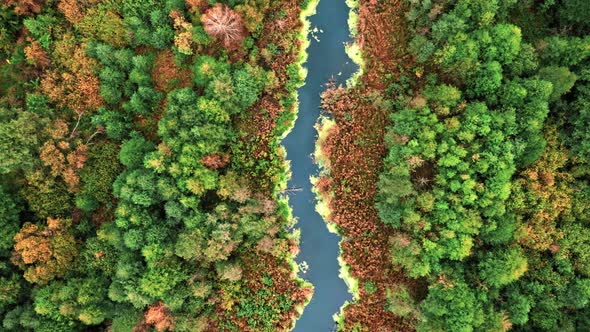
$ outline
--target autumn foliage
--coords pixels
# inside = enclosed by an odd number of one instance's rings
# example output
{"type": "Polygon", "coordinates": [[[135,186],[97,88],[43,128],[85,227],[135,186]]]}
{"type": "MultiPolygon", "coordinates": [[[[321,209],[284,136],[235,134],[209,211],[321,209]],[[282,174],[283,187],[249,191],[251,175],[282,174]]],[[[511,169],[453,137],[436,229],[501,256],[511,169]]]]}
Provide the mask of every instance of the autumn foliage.
{"type": "Polygon", "coordinates": [[[564,236],[557,224],[561,215],[572,208],[571,198],[572,194],[572,188],[568,186],[573,179],[570,174],[561,171],[567,161],[567,154],[557,140],[555,129],[551,128],[546,135],[549,142],[547,150],[539,159],[521,173],[515,184],[515,196],[526,203],[517,209],[525,217],[519,231],[520,235],[519,243],[533,250],[542,251],[550,249],[558,243],[564,236]]]}
{"type": "Polygon", "coordinates": [[[145,314],[145,319],[146,323],[151,324],[159,332],[168,331],[172,331],[174,328],[174,319],[171,314],[168,308],[160,301],[157,302],[149,307],[145,314]]]}
{"type": "Polygon", "coordinates": [[[32,41],[29,45],[25,47],[25,55],[28,62],[33,64],[36,68],[44,69],[48,68],[51,62],[48,54],[37,41],[32,41]]]}
{"type": "Polygon", "coordinates": [[[363,68],[365,71],[365,82],[367,82],[375,88],[381,89],[385,89],[385,78],[389,75],[398,71],[398,65],[405,66],[409,65],[409,59],[403,48],[397,47],[406,42],[407,34],[404,28],[403,16],[400,14],[402,2],[397,0],[384,3],[369,0],[367,1],[360,1],[358,12],[358,28],[359,32],[356,38],[356,42],[359,46],[363,54],[363,59],[367,61],[363,68]]]}
{"type": "Polygon", "coordinates": [[[81,4],[79,0],[61,0],[58,4],[58,8],[71,23],[77,23],[83,18],[84,14],[84,9],[81,4]]]}
{"type": "Polygon", "coordinates": [[[176,11],[171,11],[170,16],[173,20],[173,24],[176,31],[177,32],[174,38],[174,43],[180,52],[184,54],[189,55],[193,54],[192,46],[193,46],[192,36],[191,32],[193,28],[192,24],[188,22],[180,12],[176,11]]]}
{"type": "Polygon", "coordinates": [[[40,148],[40,158],[44,164],[50,168],[53,176],[61,176],[71,191],[77,191],[79,184],[79,179],[78,172],[84,165],[88,157],[88,146],[84,144],[80,144],[74,148],[72,148],[69,142],[64,140],[56,143],[53,141],[48,141],[40,148]]]}
{"type": "Polygon", "coordinates": [[[414,331],[415,318],[410,316],[403,318],[388,310],[390,291],[408,287],[412,295],[416,291],[415,283],[405,276],[399,267],[392,264],[389,251],[389,238],[394,235],[393,230],[383,224],[374,205],[377,192],[377,184],[385,155],[384,136],[388,123],[388,111],[380,91],[385,87],[384,74],[392,75],[405,60],[397,50],[399,44],[389,39],[393,36],[400,39],[405,32],[400,30],[400,2],[379,3],[375,1],[360,1],[357,43],[361,46],[366,65],[358,86],[347,90],[331,84],[322,96],[322,109],[333,117],[335,125],[329,128],[323,141],[319,142],[325,174],[314,184],[331,210],[327,221],[337,225],[344,239],[341,243],[341,256],[349,267],[351,276],[359,281],[360,298],[345,307],[343,313],[343,331],[354,331],[358,325],[369,331],[414,331]],[[363,286],[368,283],[376,288],[370,292],[363,286]]]}
{"type": "Polygon", "coordinates": [[[301,4],[298,0],[229,2],[135,0],[113,1],[85,0],[23,1],[5,0],[1,12],[7,23],[2,29],[1,89],[0,116],[2,169],[0,189],[8,197],[0,207],[0,216],[9,221],[0,227],[3,242],[0,259],[0,296],[0,323],[6,331],[76,331],[95,330],[118,331],[289,331],[303,304],[311,298],[312,288],[294,273],[293,260],[299,245],[285,229],[292,219],[286,202],[278,200],[275,191],[287,174],[279,139],[294,119],[300,57],[301,4]]]}
{"type": "Polygon", "coordinates": [[[207,167],[213,169],[219,169],[224,167],[228,165],[230,161],[230,156],[226,153],[222,154],[218,153],[214,153],[203,157],[200,161],[207,167]]]}
{"type": "Polygon", "coordinates": [[[25,271],[24,276],[28,281],[33,283],[44,284],[57,277],[62,277],[77,254],[77,249],[75,239],[68,229],[68,220],[48,218],[47,225],[38,225],[30,223],[25,223],[21,229],[14,237],[15,244],[12,262],[25,271]]]}
{"type": "Polygon", "coordinates": [[[168,92],[175,88],[182,87],[187,87],[190,83],[191,74],[188,69],[177,65],[174,60],[174,53],[169,50],[165,50],[157,54],[152,71],[151,76],[155,88],[159,91],[168,92]]]}
{"type": "Polygon", "coordinates": [[[97,61],[87,56],[83,45],[74,45],[68,40],[57,43],[53,56],[63,68],[56,68],[48,72],[41,82],[41,89],[48,98],[59,106],[65,108],[69,108],[79,115],[95,111],[103,103],[99,88],[99,80],[95,73],[97,61]]]}
{"type": "Polygon", "coordinates": [[[14,12],[18,15],[30,15],[35,14],[40,12],[45,2],[44,0],[2,0],[2,4],[9,6],[14,6],[14,12]]]}
{"type": "Polygon", "coordinates": [[[193,13],[206,11],[208,7],[208,4],[206,0],[185,0],[188,10],[192,12],[193,13]]]}
{"type": "Polygon", "coordinates": [[[329,134],[321,148],[328,161],[329,167],[329,178],[323,177],[316,184],[329,204],[331,214],[328,221],[337,224],[345,240],[341,243],[342,257],[349,267],[352,277],[358,279],[361,285],[367,280],[376,284],[377,290],[371,294],[361,292],[361,298],[345,307],[344,318],[346,330],[360,322],[371,331],[393,327],[395,331],[411,331],[412,321],[396,316],[386,309],[386,297],[387,289],[409,282],[391,262],[389,257],[388,240],[393,231],[382,223],[374,206],[378,176],[385,150],[383,143],[383,137],[387,121],[387,111],[365,102],[366,98],[366,90],[358,89],[348,90],[332,87],[323,94],[322,108],[335,117],[337,127],[332,127],[329,134]],[[363,139],[363,145],[356,144],[363,139]]]}
{"type": "Polygon", "coordinates": [[[274,294],[271,298],[265,300],[265,304],[255,303],[250,299],[245,301],[238,298],[240,294],[236,294],[232,288],[222,290],[219,294],[222,300],[220,306],[228,309],[221,311],[221,331],[235,329],[242,331],[285,331],[291,327],[292,320],[298,316],[296,308],[311,298],[313,292],[312,288],[303,288],[291,277],[289,265],[269,253],[257,252],[245,254],[243,277],[246,281],[247,292],[259,298],[261,294],[274,294]],[[244,312],[247,307],[261,305],[258,315],[253,317],[256,325],[244,318],[244,312]],[[286,312],[281,312],[281,307],[285,302],[295,304],[286,312]],[[263,316],[272,312],[281,314],[281,318],[271,315],[263,316]],[[268,321],[270,317],[276,318],[274,322],[268,321]]]}

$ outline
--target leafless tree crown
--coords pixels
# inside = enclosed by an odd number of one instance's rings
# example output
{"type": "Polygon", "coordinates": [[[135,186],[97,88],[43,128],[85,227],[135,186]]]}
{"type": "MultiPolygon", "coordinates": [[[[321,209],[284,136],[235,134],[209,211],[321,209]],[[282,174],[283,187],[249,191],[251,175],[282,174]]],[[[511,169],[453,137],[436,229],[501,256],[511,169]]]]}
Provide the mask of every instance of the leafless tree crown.
{"type": "Polygon", "coordinates": [[[226,48],[231,49],[239,48],[241,46],[241,42],[245,36],[246,32],[241,16],[225,5],[218,3],[204,14],[201,19],[204,25],[205,31],[211,36],[221,41],[226,48]]]}

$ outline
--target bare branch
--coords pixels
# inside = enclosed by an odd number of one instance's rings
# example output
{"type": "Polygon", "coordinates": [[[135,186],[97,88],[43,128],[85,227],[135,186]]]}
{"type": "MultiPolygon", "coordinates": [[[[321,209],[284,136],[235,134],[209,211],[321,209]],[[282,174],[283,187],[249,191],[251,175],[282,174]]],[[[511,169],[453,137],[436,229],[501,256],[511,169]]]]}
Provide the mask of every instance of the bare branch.
{"type": "Polygon", "coordinates": [[[220,40],[227,49],[235,49],[241,47],[241,42],[245,36],[246,32],[243,21],[240,15],[227,6],[219,3],[207,11],[201,18],[202,23],[203,22],[205,31],[211,36],[220,40]]]}

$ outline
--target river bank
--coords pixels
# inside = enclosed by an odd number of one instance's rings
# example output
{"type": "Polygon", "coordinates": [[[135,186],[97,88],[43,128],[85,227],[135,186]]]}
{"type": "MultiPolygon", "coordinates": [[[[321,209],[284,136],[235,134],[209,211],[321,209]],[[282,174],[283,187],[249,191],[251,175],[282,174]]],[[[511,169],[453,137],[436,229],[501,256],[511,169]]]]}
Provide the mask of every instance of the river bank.
{"type": "Polygon", "coordinates": [[[318,171],[311,158],[314,150],[314,124],[319,116],[320,106],[320,95],[326,83],[334,77],[344,80],[355,70],[354,65],[348,61],[343,44],[348,40],[348,32],[345,28],[348,15],[348,10],[344,3],[332,0],[321,0],[316,8],[316,13],[309,18],[310,37],[305,68],[307,74],[305,85],[299,89],[299,110],[294,127],[283,141],[291,169],[291,177],[287,186],[298,190],[289,193],[289,202],[293,210],[293,214],[298,220],[297,226],[300,230],[300,252],[297,258],[298,263],[308,269],[300,275],[314,285],[314,295],[296,324],[294,331],[315,331],[330,330],[335,326],[332,316],[349,297],[346,285],[339,277],[338,250],[338,236],[329,232],[321,217],[314,209],[315,201],[309,176],[317,175],[318,171]]]}
{"type": "Polygon", "coordinates": [[[389,121],[390,106],[383,97],[385,85],[384,78],[397,74],[399,65],[404,63],[403,53],[396,50],[404,47],[403,31],[398,30],[404,26],[400,13],[399,2],[377,5],[361,1],[348,1],[351,11],[348,22],[351,33],[355,35],[355,43],[347,46],[347,52],[354,61],[360,64],[360,69],[345,89],[332,84],[322,96],[322,107],[327,116],[321,118],[317,125],[319,137],[316,143],[316,158],[322,170],[320,176],[315,181],[315,190],[320,200],[318,207],[329,226],[344,238],[340,243],[341,253],[339,259],[342,263],[341,275],[354,295],[353,301],[344,305],[337,318],[339,331],[378,331],[382,329],[400,331],[412,331],[414,322],[402,319],[386,309],[389,295],[399,287],[409,282],[390,260],[388,239],[394,231],[383,225],[374,206],[378,177],[386,150],[382,139],[389,121]]]}

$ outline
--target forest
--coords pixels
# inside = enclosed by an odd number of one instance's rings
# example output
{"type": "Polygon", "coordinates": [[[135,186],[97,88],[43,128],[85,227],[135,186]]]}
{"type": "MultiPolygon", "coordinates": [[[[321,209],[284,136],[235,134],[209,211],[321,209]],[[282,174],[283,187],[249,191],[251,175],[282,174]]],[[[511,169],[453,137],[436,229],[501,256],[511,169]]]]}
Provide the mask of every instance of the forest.
{"type": "Polygon", "coordinates": [[[292,221],[289,205],[278,193],[288,177],[279,140],[294,120],[296,88],[302,84],[301,65],[303,23],[299,17],[307,2],[272,0],[210,2],[197,0],[3,0],[0,9],[0,324],[3,331],[288,331],[314,289],[297,276],[293,258],[298,249],[297,236],[289,231],[292,221]]]}
{"type": "MultiPolygon", "coordinates": [[[[0,0],[0,331],[110,331],[114,332],[181,331],[292,331],[316,291],[298,264],[299,234],[286,191],[291,171],[283,139],[293,127],[299,111],[297,90],[305,84],[309,21],[318,1],[308,0],[0,0]]],[[[311,175],[319,211],[329,228],[340,235],[340,273],[353,296],[334,316],[336,331],[352,332],[590,331],[590,0],[346,0],[350,10],[347,28],[354,41],[345,48],[360,70],[342,87],[327,78],[313,159],[322,171],[311,175]]]]}
{"type": "Polygon", "coordinates": [[[354,301],[345,305],[338,317],[339,331],[590,331],[589,222],[586,215],[590,205],[588,140],[589,136],[590,3],[586,1],[445,0],[411,1],[351,1],[352,12],[349,23],[362,69],[351,86],[330,86],[323,96],[323,108],[327,115],[320,120],[317,157],[324,170],[315,185],[326,209],[326,220],[343,236],[341,257],[355,289],[354,301]]]}
{"type": "Polygon", "coordinates": [[[413,62],[384,90],[391,102],[390,125],[383,139],[388,150],[378,185],[377,206],[381,220],[397,231],[389,237],[391,259],[407,276],[424,282],[425,289],[416,297],[403,296],[404,292],[391,293],[388,299],[390,309],[397,315],[414,319],[417,331],[590,331],[589,226],[586,209],[590,206],[588,180],[588,132],[590,48],[590,3],[583,1],[463,1],[416,1],[409,3],[405,13],[408,30],[407,49],[413,62]]]}

